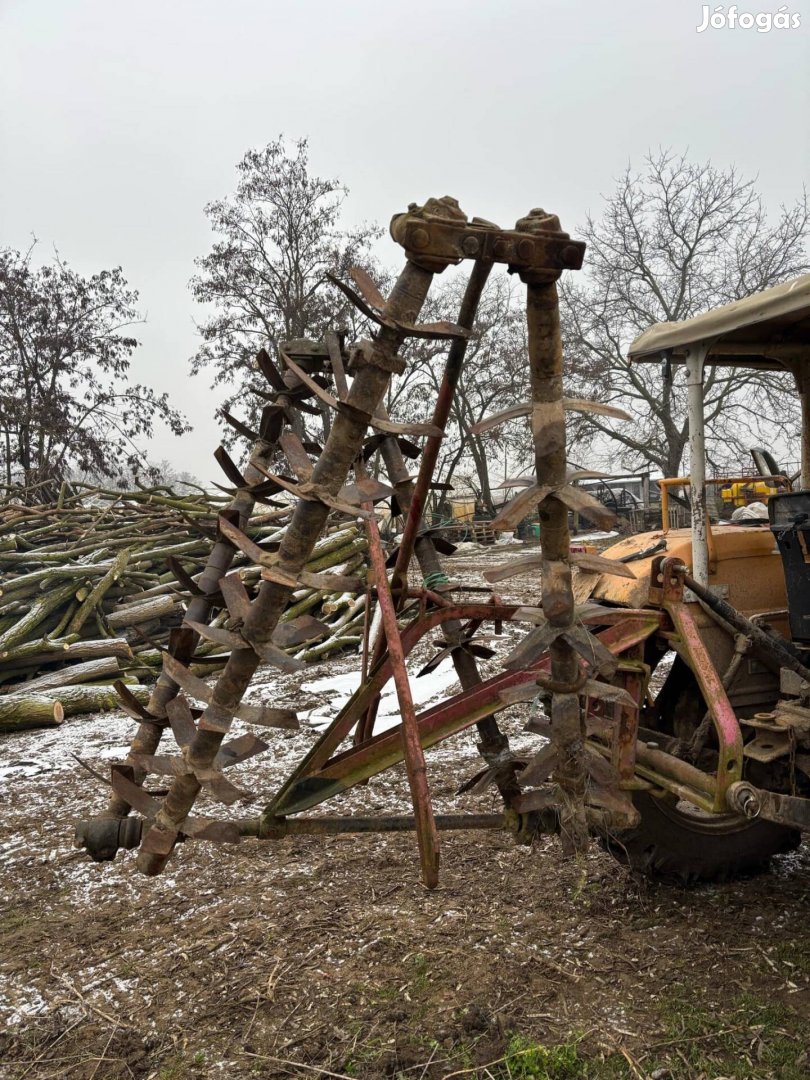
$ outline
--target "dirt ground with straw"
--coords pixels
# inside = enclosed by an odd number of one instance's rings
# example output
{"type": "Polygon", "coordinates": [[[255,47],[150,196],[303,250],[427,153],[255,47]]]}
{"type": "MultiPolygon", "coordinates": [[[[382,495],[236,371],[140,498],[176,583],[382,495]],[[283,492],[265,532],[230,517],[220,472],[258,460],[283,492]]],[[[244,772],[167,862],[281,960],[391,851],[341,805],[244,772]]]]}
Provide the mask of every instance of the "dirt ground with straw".
{"type": "MultiPolygon", "coordinates": [[[[775,859],[770,873],[748,881],[686,890],[656,885],[630,875],[596,846],[580,861],[562,861],[554,837],[523,848],[499,832],[442,834],[442,883],[433,893],[420,886],[414,836],[295,837],[276,842],[245,841],[236,847],[189,843],[179,847],[165,875],[151,880],[137,875],[131,852],[97,866],[72,849],[72,823],[102,807],[105,793],[70,754],[101,770],[125,753],[131,723],[119,715],[68,720],[63,727],[0,740],[0,1078],[11,1080],[142,1078],[189,1080],[212,1077],[495,1078],[576,1078],[798,1080],[810,1075],[808,1036],[810,849],[775,859]]],[[[264,670],[252,692],[254,699],[294,704],[303,720],[301,731],[270,736],[271,749],[228,773],[260,806],[317,737],[316,725],[340,703],[331,686],[351,682],[359,661],[353,656],[312,667],[302,678],[264,670]]],[[[456,796],[458,785],[481,767],[472,733],[465,733],[427,753],[431,788],[438,812],[498,810],[497,796],[456,796]]],[[[407,781],[397,768],[325,808],[336,813],[408,812],[407,781]]],[[[498,548],[457,556],[449,566],[454,578],[479,582],[481,567],[512,555],[498,548]]],[[[517,750],[537,748],[537,737],[523,732],[526,714],[517,708],[504,723],[517,750]]],[[[530,601],[537,590],[529,578],[504,582],[504,598],[530,601]]],[[[444,674],[423,696],[454,691],[452,675],[444,674]]],[[[511,628],[490,643],[502,655],[517,638],[511,628]]]]}

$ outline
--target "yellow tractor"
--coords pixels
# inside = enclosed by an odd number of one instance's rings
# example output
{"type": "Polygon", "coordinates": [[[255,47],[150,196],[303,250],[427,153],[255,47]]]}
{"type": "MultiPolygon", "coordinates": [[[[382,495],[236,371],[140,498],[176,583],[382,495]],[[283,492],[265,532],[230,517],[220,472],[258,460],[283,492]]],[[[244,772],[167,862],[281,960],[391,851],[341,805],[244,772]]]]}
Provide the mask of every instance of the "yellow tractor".
{"type": "Polygon", "coordinates": [[[580,584],[577,598],[633,610],[658,609],[667,617],[637,652],[655,693],[648,691],[641,715],[634,774],[652,778],[659,787],[633,796],[642,817],[637,827],[607,840],[615,855],[653,876],[691,881],[722,878],[760,868],[772,854],[792,848],[810,822],[810,625],[810,344],[810,274],[682,323],[657,324],[637,338],[630,350],[631,361],[684,363],[689,392],[691,474],[662,483],[662,529],[625,538],[603,553],[632,569],[632,578],[592,575],[580,584]],[[757,483],[767,488],[769,520],[711,523],[707,514],[702,383],[704,364],[762,368],[794,374],[802,405],[801,490],[792,491],[788,478],[776,475],[732,478],[721,482],[735,491],[757,483]],[[676,485],[691,485],[692,529],[668,529],[668,489],[676,485]]]}

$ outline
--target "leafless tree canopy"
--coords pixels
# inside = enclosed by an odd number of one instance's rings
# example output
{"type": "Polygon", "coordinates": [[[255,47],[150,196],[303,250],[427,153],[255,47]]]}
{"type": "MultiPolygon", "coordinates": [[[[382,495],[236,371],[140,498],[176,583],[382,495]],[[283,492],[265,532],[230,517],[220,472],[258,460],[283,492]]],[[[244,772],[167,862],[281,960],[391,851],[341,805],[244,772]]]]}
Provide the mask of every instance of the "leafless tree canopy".
{"type": "Polygon", "coordinates": [[[310,175],[307,140],[300,140],[289,147],[282,138],[262,148],[248,151],[237,166],[238,180],[235,193],[204,208],[217,239],[209,253],[196,261],[198,272],[191,282],[192,296],[213,311],[198,327],[203,341],[191,362],[193,374],[207,368],[213,372],[213,385],[227,387],[226,409],[237,400],[240,413],[253,421],[262,401],[249,389],[255,380],[254,357],[263,346],[274,356],[280,342],[301,337],[321,338],[325,330],[351,324],[353,313],[342,294],[328,282],[328,273],[347,278],[351,265],[370,265],[369,243],[381,233],[375,225],[346,230],[341,224],[341,207],[348,190],[338,181],[310,175]]]}
{"type": "Polygon", "coordinates": [[[72,469],[110,477],[145,467],[137,442],[152,435],[155,421],[162,420],[177,434],[190,430],[181,414],[171,408],[167,397],[139,384],[127,385],[131,355],[139,342],[127,332],[137,320],[137,293],[129,288],[120,268],[101,271],[87,279],[69,268],[59,256],[39,269],[32,265],[32,249],[24,253],[0,248],[0,454],[5,484],[29,488],[63,479],[72,469]]]}
{"type": "MultiPolygon", "coordinates": [[[[579,234],[589,243],[584,274],[565,276],[561,284],[570,391],[618,405],[633,414],[633,423],[613,424],[591,415],[576,420],[574,435],[585,443],[609,430],[623,449],[611,462],[624,468],[652,467],[677,476],[688,436],[683,378],[655,365],[628,365],[627,348],[636,335],[655,322],[681,320],[774,285],[809,269],[804,246],[808,229],[808,207],[805,195],[791,207],[782,207],[775,222],[768,221],[754,181],[741,178],[733,168],[721,169],[661,151],[649,155],[641,173],[628,168],[597,219],[589,217],[579,234]]],[[[708,368],[706,376],[706,413],[709,455],[720,468],[739,458],[752,441],[769,443],[795,429],[795,396],[789,376],[738,369],[708,368]]]]}
{"type": "MultiPolygon", "coordinates": [[[[642,172],[627,169],[598,219],[589,217],[577,234],[588,241],[585,271],[564,276],[561,283],[568,394],[618,405],[633,415],[632,423],[611,421],[595,414],[572,414],[569,420],[572,459],[593,461],[594,450],[614,469],[654,468],[670,476],[679,472],[687,439],[685,388],[678,372],[652,365],[629,366],[625,357],[632,338],[657,321],[681,320],[804,272],[808,211],[804,197],[769,223],[754,183],[710,164],[695,164],[667,152],[648,155],[642,172]]],[[[340,223],[345,189],[339,181],[310,175],[307,141],[288,144],[282,139],[247,153],[239,164],[236,192],[205,207],[217,242],[198,262],[191,292],[211,313],[200,326],[202,342],[192,361],[192,372],[211,370],[214,385],[228,388],[225,404],[253,422],[263,400],[252,392],[255,353],[263,346],[273,353],[281,341],[298,337],[320,338],[326,329],[344,327],[357,334],[356,314],[326,275],[347,276],[352,264],[369,268],[385,292],[387,274],[374,264],[369,245],[381,232],[373,224],[350,230],[340,223]]],[[[521,419],[479,436],[470,430],[482,418],[525,399],[527,380],[523,299],[504,274],[494,271],[480,307],[439,465],[438,480],[470,486],[488,508],[503,497],[497,489],[507,459],[509,473],[519,472],[531,457],[528,425],[521,419]]],[[[705,379],[709,454],[719,468],[733,464],[753,442],[768,444],[792,432],[797,419],[790,375],[709,368],[705,379]]],[[[400,419],[429,419],[442,374],[445,344],[423,341],[410,345],[407,372],[391,384],[389,411],[400,419]]],[[[465,276],[449,274],[436,280],[422,318],[455,319],[465,276]]]]}

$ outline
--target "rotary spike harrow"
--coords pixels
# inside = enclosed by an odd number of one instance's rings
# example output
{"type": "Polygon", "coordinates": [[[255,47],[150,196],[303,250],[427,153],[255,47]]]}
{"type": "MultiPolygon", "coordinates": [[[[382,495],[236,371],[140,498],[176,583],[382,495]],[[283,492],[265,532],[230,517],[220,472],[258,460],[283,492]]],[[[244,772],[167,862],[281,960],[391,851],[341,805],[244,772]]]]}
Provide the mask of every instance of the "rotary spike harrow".
{"type": "MultiPolygon", "coordinates": [[[[453,199],[443,197],[393,217],[391,234],[408,259],[387,300],[363,270],[335,283],[377,330],[371,338],[347,346],[342,334],[329,332],[322,343],[288,342],[280,349],[278,367],[263,349],[256,360],[266,385],[254,388],[266,403],[257,432],[226,412],[225,421],[254,444],[243,472],[221,447],[216,454],[232,495],[203,574],[196,582],[176,563],[179,584],[191,594],[184,625],[171,635],[160,678],[146,707],[120,685],[122,707],[138,724],[126,762],[112,766],[112,793],[104,815],[79,824],[77,839],[96,860],[113,858],[118,848],[138,848],[137,867],[147,875],[159,874],[181,838],[234,842],[247,835],[268,840],[295,832],[416,830],[425,884],[438,883],[440,829],[507,827],[525,842],[540,830],[560,832],[565,850],[582,851],[590,829],[624,827],[638,819],[621,779],[627,780],[626,732],[635,726],[642,687],[639,647],[660,625],[656,612],[574,607],[567,513],[572,509],[604,527],[613,516],[566,475],[565,409],[623,415],[615,408],[565,397],[556,281],[563,271],[581,268],[585,245],[568,237],[555,216],[535,209],[511,231],[465,216],[453,199]],[[508,530],[538,506],[543,524],[541,553],[486,574],[491,584],[528,568],[541,570],[541,604],[528,608],[505,604],[490,589],[480,602],[458,602],[444,576],[441,555],[453,548],[422,526],[422,518],[480,297],[494,262],[504,263],[527,284],[530,400],[482,423],[480,430],[516,416],[530,416],[537,478],[502,510],[493,527],[508,530]],[[292,710],[243,703],[243,697],[260,662],[288,671],[302,667],[283,647],[317,637],[317,621],[308,616],[279,623],[294,591],[302,587],[354,594],[368,587],[351,573],[307,568],[331,515],[363,521],[384,633],[370,646],[367,603],[362,684],[257,818],[218,820],[193,813],[200,792],[229,807],[244,795],[226,776],[228,768],[263,752],[269,745],[251,733],[229,738],[235,722],[287,729],[298,723],[292,710]],[[474,793],[494,784],[505,802],[503,814],[433,815],[423,750],[475,724],[485,768],[461,788],[474,793]],[[451,342],[431,422],[404,425],[389,418],[382,403],[391,377],[407,367],[399,350],[410,337],[444,339],[451,342]],[[349,818],[296,816],[404,760],[415,812],[412,817],[349,818]],[[439,650],[423,671],[450,656],[463,691],[417,715],[405,660],[423,636],[441,627],[439,650]],[[529,761],[515,757],[496,719],[499,711],[540,696],[548,700],[549,722],[532,728],[548,739],[529,761]],[[434,275],[467,258],[474,263],[456,323],[417,323],[434,275]],[[477,662],[495,654],[474,637],[481,624],[520,621],[532,628],[496,676],[482,679],[477,662]],[[246,535],[254,502],[269,503],[282,492],[295,496],[295,512],[280,544],[264,547],[246,535]],[[195,650],[202,639],[230,649],[227,665],[212,686],[190,673],[195,650]],[[389,499],[406,518],[399,546],[386,560],[373,507],[389,499]],[[393,679],[402,722],[375,735],[375,719],[381,692],[393,679]],[[261,567],[262,584],[253,598],[229,567],[238,549],[261,567]],[[607,738],[600,750],[586,747],[586,738],[611,709],[626,742],[607,738]],[[324,447],[307,441],[302,413],[332,413],[324,447]],[[168,789],[162,797],[143,788],[150,773],[168,779],[168,789]],[[426,584],[418,589],[408,587],[407,570],[415,556],[426,584]],[[370,478],[367,463],[379,454],[388,483],[370,478]],[[421,454],[413,438],[424,438],[418,475],[412,478],[406,461],[421,454]],[[169,728],[177,746],[173,753],[158,752],[169,728]],[[228,627],[210,624],[225,607],[228,627]]],[[[591,555],[573,557],[584,570],[629,575],[624,565],[591,555]]]]}

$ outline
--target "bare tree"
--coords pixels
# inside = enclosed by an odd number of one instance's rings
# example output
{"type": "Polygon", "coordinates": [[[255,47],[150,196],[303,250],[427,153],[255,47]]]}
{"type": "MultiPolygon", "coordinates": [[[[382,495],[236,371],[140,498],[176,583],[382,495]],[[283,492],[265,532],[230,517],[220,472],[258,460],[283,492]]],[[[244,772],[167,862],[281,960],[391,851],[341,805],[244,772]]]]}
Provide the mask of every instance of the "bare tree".
{"type": "Polygon", "coordinates": [[[217,237],[211,252],[195,261],[199,273],[190,281],[194,299],[213,308],[213,313],[198,326],[203,341],[191,362],[192,374],[209,368],[213,374],[213,386],[227,387],[226,409],[238,399],[242,413],[254,421],[262,400],[251,390],[256,379],[254,355],[264,346],[273,356],[280,341],[303,337],[320,338],[327,329],[353,324],[354,310],[328,279],[328,273],[345,278],[351,265],[371,265],[369,245],[381,232],[372,224],[349,230],[341,225],[341,211],[347,189],[337,180],[310,175],[307,140],[300,140],[289,146],[280,138],[264,147],[248,151],[237,166],[238,180],[234,194],[206,205],[205,212],[217,237]]]}
{"type": "Polygon", "coordinates": [[[176,435],[190,429],[181,414],[170,407],[167,394],[159,395],[143,384],[128,385],[130,358],[139,342],[127,332],[137,320],[137,293],[129,288],[120,268],[102,271],[87,278],[70,269],[58,255],[53,262],[36,269],[32,264],[33,245],[26,253],[0,248],[0,454],[6,485],[18,484],[27,488],[59,481],[74,471],[91,472],[105,478],[146,467],[139,441],[151,438],[156,420],[164,421],[176,435]]]}
{"type": "MultiPolygon", "coordinates": [[[[495,272],[485,288],[468,343],[465,363],[451,411],[450,421],[437,466],[436,480],[448,484],[463,475],[484,506],[491,511],[495,503],[493,488],[505,457],[512,465],[530,457],[530,435],[525,421],[510,422],[482,435],[473,434],[472,427],[483,418],[526,398],[526,359],[525,314],[519,292],[504,273],[495,272]]],[[[447,342],[413,341],[409,347],[408,370],[391,385],[387,407],[400,418],[428,420],[441,382],[447,342]]],[[[426,321],[455,319],[466,282],[460,274],[435,285],[420,316],[426,321]]]]}
{"type": "MultiPolygon", "coordinates": [[[[680,321],[803,273],[809,268],[804,246],[808,230],[808,207],[805,195],[792,206],[781,208],[775,224],[770,224],[753,180],[743,180],[733,168],[722,170],[709,163],[697,164],[667,151],[648,155],[641,174],[628,167],[598,219],[589,217],[579,235],[587,241],[586,272],[582,277],[565,276],[560,283],[570,392],[620,406],[633,415],[633,423],[614,424],[590,413],[575,419],[572,431],[575,440],[585,444],[609,433],[622,446],[622,468],[654,467],[666,475],[678,475],[688,435],[685,387],[668,366],[629,365],[626,350],[636,335],[658,321],[680,321]]],[[[795,397],[789,375],[709,366],[706,373],[705,390],[708,455],[719,468],[742,455],[747,443],[786,436],[796,425],[795,397]]]]}

